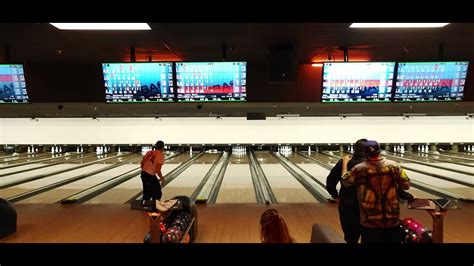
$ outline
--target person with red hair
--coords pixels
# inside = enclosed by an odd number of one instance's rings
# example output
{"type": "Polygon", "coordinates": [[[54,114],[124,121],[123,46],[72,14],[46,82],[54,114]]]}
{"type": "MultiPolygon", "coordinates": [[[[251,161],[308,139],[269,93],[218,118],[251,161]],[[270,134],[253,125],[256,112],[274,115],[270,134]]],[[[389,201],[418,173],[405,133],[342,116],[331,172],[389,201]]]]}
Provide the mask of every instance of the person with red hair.
{"type": "Polygon", "coordinates": [[[260,231],[261,239],[262,243],[294,243],[294,239],[290,235],[286,224],[283,218],[281,217],[276,209],[268,209],[261,215],[260,224],[260,231]]]}

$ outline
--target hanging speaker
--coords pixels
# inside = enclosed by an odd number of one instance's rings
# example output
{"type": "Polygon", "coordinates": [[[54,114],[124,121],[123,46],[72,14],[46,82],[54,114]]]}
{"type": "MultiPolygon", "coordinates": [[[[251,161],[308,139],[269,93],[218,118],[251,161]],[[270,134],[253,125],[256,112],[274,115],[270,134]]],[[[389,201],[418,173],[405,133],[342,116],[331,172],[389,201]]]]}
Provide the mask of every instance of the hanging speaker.
{"type": "Polygon", "coordinates": [[[295,53],[292,47],[279,47],[270,49],[269,62],[269,82],[295,82],[297,75],[297,62],[295,53]]]}
{"type": "Polygon", "coordinates": [[[260,112],[249,112],[251,113],[247,113],[247,120],[266,120],[266,113],[260,112]]]}

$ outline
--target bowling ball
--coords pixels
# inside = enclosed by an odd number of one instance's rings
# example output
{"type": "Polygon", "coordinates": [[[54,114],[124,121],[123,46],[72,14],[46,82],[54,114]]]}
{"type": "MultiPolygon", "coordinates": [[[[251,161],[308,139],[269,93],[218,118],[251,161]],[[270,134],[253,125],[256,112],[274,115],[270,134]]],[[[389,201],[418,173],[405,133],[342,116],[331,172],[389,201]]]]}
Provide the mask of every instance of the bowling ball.
{"type": "Polygon", "coordinates": [[[405,228],[415,220],[411,218],[406,218],[402,220],[402,224],[403,224],[405,228]]]}
{"type": "Polygon", "coordinates": [[[189,234],[186,234],[185,239],[184,237],[183,243],[190,243],[190,239],[191,241],[190,236],[189,234]]]}
{"type": "Polygon", "coordinates": [[[151,236],[150,232],[148,232],[145,237],[144,239],[144,243],[150,243],[151,237],[151,236]]]}
{"type": "Polygon", "coordinates": [[[172,226],[176,226],[180,228],[180,230],[185,231],[187,227],[187,225],[184,220],[180,219],[177,219],[172,225],[172,226]]]}
{"type": "Polygon", "coordinates": [[[184,213],[179,214],[179,216],[178,217],[184,220],[187,226],[189,224],[192,218],[192,215],[188,213],[182,212],[184,213]]]}
{"type": "Polygon", "coordinates": [[[180,239],[181,240],[182,237],[184,232],[185,231],[181,230],[181,228],[177,226],[173,226],[171,229],[171,232],[175,232],[174,233],[177,237],[178,239],[178,243],[180,239]]]}
{"type": "Polygon", "coordinates": [[[179,239],[177,235],[172,231],[171,230],[169,231],[163,235],[162,240],[163,243],[179,243],[179,239]]]}
{"type": "Polygon", "coordinates": [[[421,238],[419,243],[433,243],[432,235],[432,231],[430,231],[426,229],[425,230],[421,236],[421,238]]]}

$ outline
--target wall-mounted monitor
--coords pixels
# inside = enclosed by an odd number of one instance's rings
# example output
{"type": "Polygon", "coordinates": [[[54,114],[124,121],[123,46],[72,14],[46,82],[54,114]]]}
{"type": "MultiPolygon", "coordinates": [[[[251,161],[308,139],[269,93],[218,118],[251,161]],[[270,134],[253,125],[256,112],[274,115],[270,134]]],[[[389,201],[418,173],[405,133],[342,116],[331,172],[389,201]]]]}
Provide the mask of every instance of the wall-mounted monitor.
{"type": "Polygon", "coordinates": [[[323,67],[323,71],[322,102],[390,102],[391,98],[395,66],[395,62],[326,62],[323,67]]]}
{"type": "Polygon", "coordinates": [[[247,98],[246,81],[247,62],[176,62],[177,100],[182,102],[191,101],[246,101],[247,98]]]}
{"type": "Polygon", "coordinates": [[[105,90],[107,103],[140,102],[172,102],[174,98],[173,69],[173,63],[169,62],[155,62],[151,63],[102,63],[105,90]]]}
{"type": "Polygon", "coordinates": [[[463,98],[464,89],[469,62],[465,61],[459,61],[455,62],[398,62],[396,85],[394,97],[394,101],[461,101],[463,98]]]}
{"type": "Polygon", "coordinates": [[[29,98],[27,92],[26,83],[24,73],[23,64],[0,64],[0,103],[29,103],[29,98]]]}

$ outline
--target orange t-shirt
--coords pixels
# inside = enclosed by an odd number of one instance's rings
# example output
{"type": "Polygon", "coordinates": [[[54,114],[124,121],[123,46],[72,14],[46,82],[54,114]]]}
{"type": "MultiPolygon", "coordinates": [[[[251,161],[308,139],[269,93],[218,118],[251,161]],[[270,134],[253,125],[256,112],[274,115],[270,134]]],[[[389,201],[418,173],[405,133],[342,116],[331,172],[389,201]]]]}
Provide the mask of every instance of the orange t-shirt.
{"type": "Polygon", "coordinates": [[[141,170],[151,175],[155,175],[160,171],[162,166],[164,163],[164,156],[162,152],[160,151],[150,151],[146,153],[141,162],[141,170]]]}

